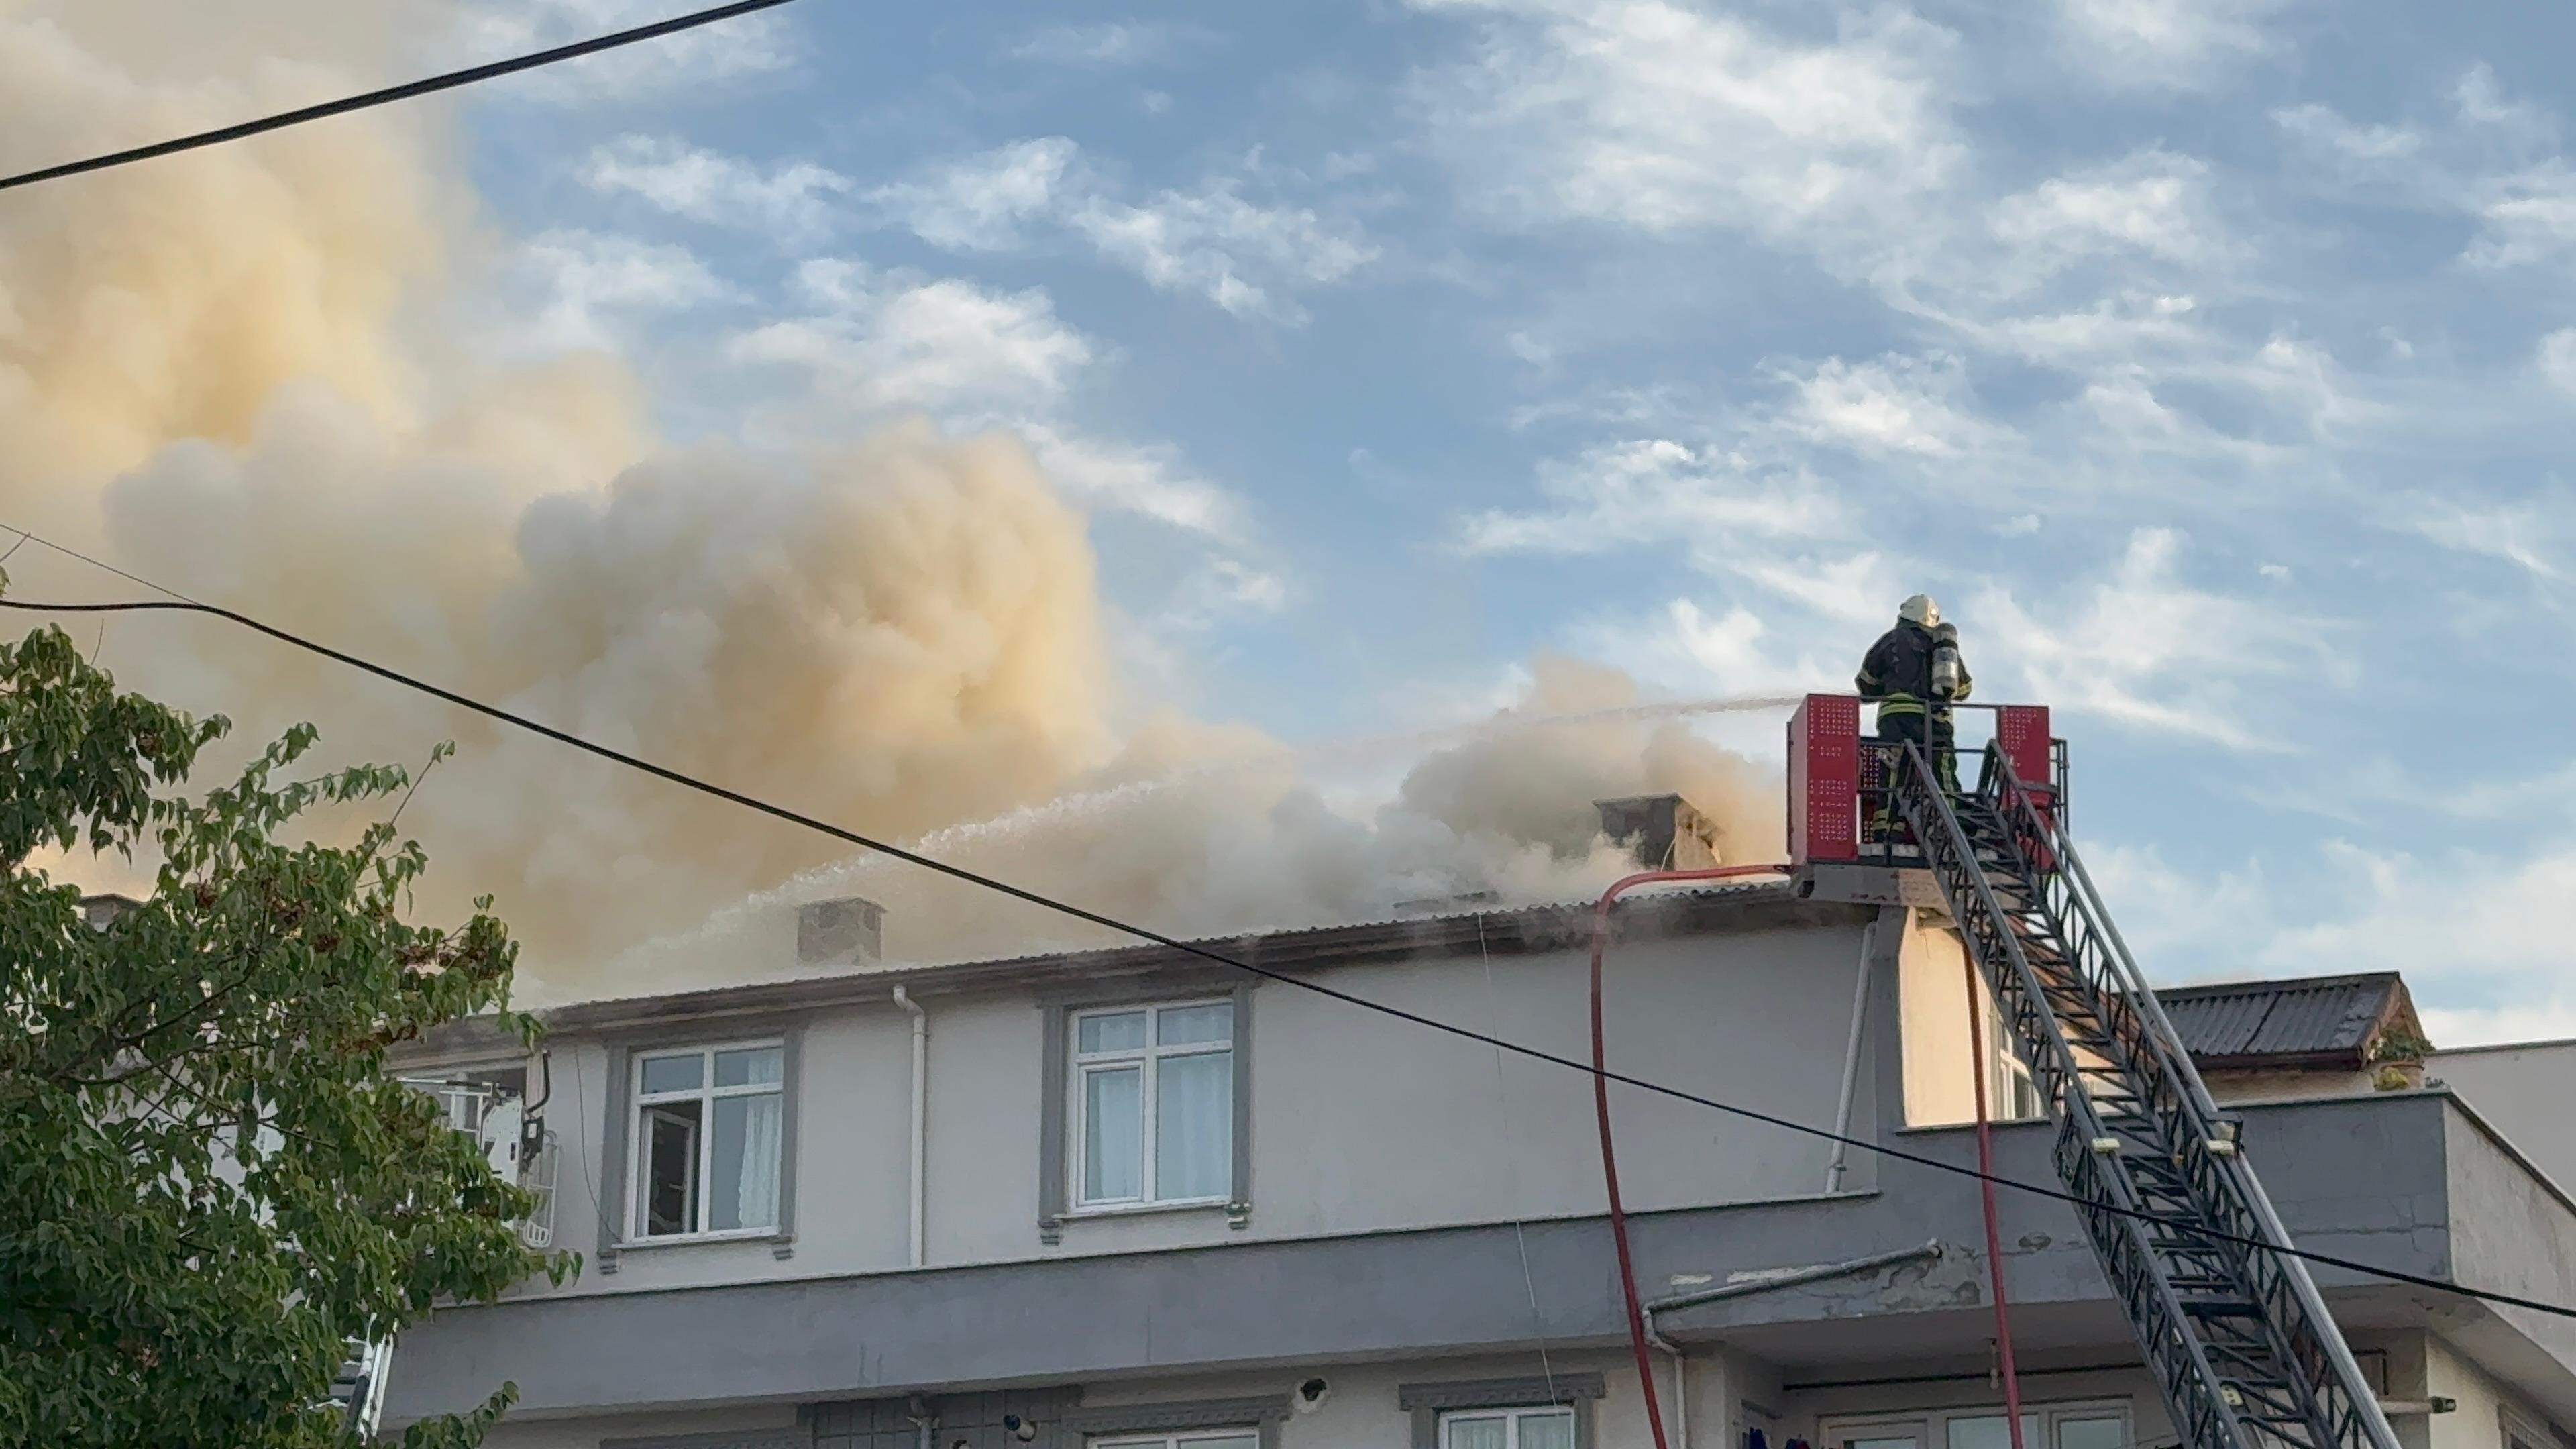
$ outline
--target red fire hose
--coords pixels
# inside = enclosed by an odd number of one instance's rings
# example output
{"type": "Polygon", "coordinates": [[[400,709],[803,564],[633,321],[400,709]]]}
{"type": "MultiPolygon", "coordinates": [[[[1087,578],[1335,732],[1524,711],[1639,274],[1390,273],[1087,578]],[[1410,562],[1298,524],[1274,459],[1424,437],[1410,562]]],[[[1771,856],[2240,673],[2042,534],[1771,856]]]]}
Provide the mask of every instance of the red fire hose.
{"type": "Polygon", "coordinates": [[[1609,885],[1597,902],[1593,926],[1590,963],[1591,1063],[1608,1210],[1627,1315],[1628,1331],[1655,1449],[1668,1449],[1649,1350],[1643,1306],[1636,1281],[1616,1165],[1604,1047],[1603,968],[1610,910],[1617,897],[1631,888],[1649,884],[1716,880],[1762,874],[1787,874],[1787,867],[1779,865],[1749,865],[1690,870],[1650,871],[1627,876],[1609,885]]]}

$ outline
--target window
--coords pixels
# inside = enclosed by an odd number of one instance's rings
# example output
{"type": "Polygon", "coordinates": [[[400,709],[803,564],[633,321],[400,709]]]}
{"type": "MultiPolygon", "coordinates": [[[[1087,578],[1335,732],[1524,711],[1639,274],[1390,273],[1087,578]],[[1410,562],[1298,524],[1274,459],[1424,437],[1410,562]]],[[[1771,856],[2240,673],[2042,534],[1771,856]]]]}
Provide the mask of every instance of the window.
{"type": "Polygon", "coordinates": [[[1258,1449],[1262,1438],[1257,1428],[1246,1427],[1143,1436],[1093,1437],[1087,1441],[1091,1449],[1258,1449]]]}
{"type": "MultiPolygon", "coordinates": [[[[1980,1407],[1841,1421],[1827,1419],[1822,1426],[1823,1449],[2010,1449],[2010,1433],[2006,1417],[1998,1406],[1980,1407]]],[[[2125,1449],[2130,1442],[2128,1408],[2125,1400],[2027,1407],[2022,1416],[2024,1449],[2125,1449]]]]}
{"type": "Polygon", "coordinates": [[[1988,1013],[1987,1044],[1995,1059],[1988,1086],[1990,1120],[2001,1122],[2036,1120],[2047,1114],[2029,1068],[2016,1049],[2014,1036],[1999,1007],[1992,1007],[1988,1013]]]}
{"type": "Polygon", "coordinates": [[[1534,1408],[1451,1411],[1440,1416],[1440,1449],[1575,1449],[1575,1411],[1568,1406],[1534,1408]]]}
{"type": "Polygon", "coordinates": [[[1412,1416],[1411,1449],[1593,1449],[1592,1409],[1605,1390],[1599,1373],[1558,1373],[1550,1376],[1465,1382],[1398,1385],[1398,1405],[1412,1416]]]}
{"type": "Polygon", "coordinates": [[[632,1234],[637,1239],[771,1232],[779,1226],[784,1106],[784,1049],[779,1042],[635,1053],[631,1079],[632,1234]]]}
{"type": "Polygon", "coordinates": [[[1225,1202],[1232,1191],[1234,1167],[1235,1010],[1232,1000],[1219,1000],[1079,1012],[1071,1017],[1071,1073],[1068,1110],[1072,1204],[1077,1208],[1225,1202]]]}

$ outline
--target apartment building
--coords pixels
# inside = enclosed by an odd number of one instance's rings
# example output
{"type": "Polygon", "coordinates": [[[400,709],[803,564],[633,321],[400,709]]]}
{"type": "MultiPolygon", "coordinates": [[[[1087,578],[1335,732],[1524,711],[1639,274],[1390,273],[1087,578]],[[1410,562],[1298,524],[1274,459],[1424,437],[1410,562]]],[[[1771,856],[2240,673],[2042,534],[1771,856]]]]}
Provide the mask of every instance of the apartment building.
{"type": "MultiPolygon", "coordinates": [[[[1212,943],[1293,982],[1259,980],[1157,947],[894,969],[868,959],[901,925],[854,903],[807,909],[799,936],[805,974],[760,984],[557,1007],[539,1060],[467,1025],[424,1047],[406,1074],[524,1093],[533,1163],[553,1183],[547,1232],[587,1261],[576,1282],[440,1312],[394,1346],[384,1422],[470,1405],[505,1379],[521,1389],[498,1449],[1586,1449],[1649,1443],[1609,1237],[1589,1078],[1299,989],[1306,981],[1577,1059],[1586,1054],[1588,907],[1463,910],[1212,943]]],[[[1674,1449],[1998,1449],[2005,1443],[1978,1195],[1971,1180],[1671,1098],[1612,1088],[1623,1182],[1674,1449]]],[[[2304,1247],[2441,1281],[2576,1303],[2576,1205],[2544,1166],[2576,1155],[2563,1118],[2528,1110],[2535,1082],[2571,1080],[2549,1053],[2440,1055],[2422,1086],[2374,1075],[2379,1043],[2421,1033],[2400,980],[2378,975],[2174,993],[2176,1025],[2243,1116],[2245,1149],[2304,1247]]],[[[1972,1056],[1963,951],[1936,911],[1768,882],[1644,895],[1621,907],[1608,967],[1608,1056],[1622,1073],[1947,1163],[1972,1164],[1971,1092],[1981,1070],[2008,1116],[2036,1114],[2011,1052],[1972,1056]]],[[[2410,1449],[2561,1449],[2576,1418],[2576,1323],[2320,1267],[2316,1277],[2410,1449]]],[[[2147,1449],[2175,1439],[2072,1211],[2047,1197],[2004,1193],[2002,1239],[2031,1449],[2147,1449]]],[[[2045,1123],[1997,1129],[2001,1173],[2053,1185],[2045,1123]]]]}

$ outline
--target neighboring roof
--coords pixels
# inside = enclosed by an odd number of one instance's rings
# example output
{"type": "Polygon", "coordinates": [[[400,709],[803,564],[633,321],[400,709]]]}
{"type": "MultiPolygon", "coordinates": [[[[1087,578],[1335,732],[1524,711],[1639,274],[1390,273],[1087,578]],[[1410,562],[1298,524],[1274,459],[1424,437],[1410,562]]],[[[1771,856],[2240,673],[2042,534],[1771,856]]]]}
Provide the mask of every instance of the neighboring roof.
{"type": "MultiPolygon", "coordinates": [[[[656,995],[578,1001],[530,1012],[555,1033],[622,1028],[645,1022],[764,1014],[860,1001],[883,1002],[898,984],[914,996],[1051,987],[1197,971],[1238,975],[1201,957],[1157,944],[920,966],[887,965],[824,975],[801,975],[656,995]]],[[[1378,961],[1484,952],[1499,956],[1570,949],[1589,939],[1592,905],[1567,903],[1402,918],[1206,939],[1191,943],[1265,970],[1293,972],[1378,961]]],[[[1623,939],[1770,928],[1788,924],[1866,920],[1870,908],[1800,900],[1786,881],[1765,880],[1632,896],[1622,901],[1615,930],[1623,939]]],[[[425,1046],[437,1052],[501,1039],[484,1016],[440,1027],[425,1046]]]]}
{"type": "Polygon", "coordinates": [[[2421,1036],[2413,1004],[2398,972],[2379,972],[2341,976],[2222,984],[2158,990],[2157,997],[2196,1061],[2205,1069],[2237,1069],[2263,1067],[2363,1068],[2373,1044],[2394,1027],[2421,1036]]]}

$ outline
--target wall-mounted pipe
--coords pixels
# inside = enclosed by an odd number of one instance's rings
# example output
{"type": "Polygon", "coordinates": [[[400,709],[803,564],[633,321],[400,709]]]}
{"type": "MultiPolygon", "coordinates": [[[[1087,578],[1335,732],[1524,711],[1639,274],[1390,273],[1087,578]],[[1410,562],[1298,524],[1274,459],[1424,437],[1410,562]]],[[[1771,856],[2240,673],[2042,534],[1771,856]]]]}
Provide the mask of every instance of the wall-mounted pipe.
{"type": "Polygon", "coordinates": [[[928,1029],[925,1009],[910,998],[904,985],[892,988],[892,999],[911,1016],[911,1062],[909,1176],[909,1264],[915,1268],[926,1265],[926,1108],[928,1029]]]}
{"type": "Polygon", "coordinates": [[[1859,1059],[1863,1048],[1868,1001],[1881,932],[1885,924],[1885,914],[1864,926],[1834,1128],[1835,1135],[1824,1190],[1829,1195],[1839,1193],[1846,1170],[1850,1128],[1857,1088],[1859,1059]]]}
{"type": "Polygon", "coordinates": [[[1864,1274],[1885,1267],[1945,1256],[1945,1246],[1937,1239],[1921,1245],[1838,1262],[1742,1280],[1717,1287],[1656,1299],[1645,1305],[1649,1315],[1835,1278],[1864,1274]]]}

